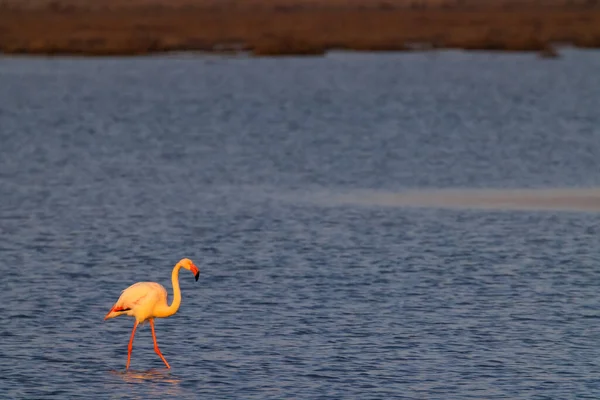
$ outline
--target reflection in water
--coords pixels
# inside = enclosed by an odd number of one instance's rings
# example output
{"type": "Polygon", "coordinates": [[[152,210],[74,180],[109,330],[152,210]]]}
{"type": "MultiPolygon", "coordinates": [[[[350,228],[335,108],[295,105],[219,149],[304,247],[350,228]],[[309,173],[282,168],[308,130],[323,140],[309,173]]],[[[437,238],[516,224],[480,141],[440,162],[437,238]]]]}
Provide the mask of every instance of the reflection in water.
{"type": "Polygon", "coordinates": [[[596,212],[600,211],[600,189],[596,188],[579,189],[575,188],[565,189],[449,189],[411,190],[404,192],[365,191],[354,191],[341,194],[318,194],[317,198],[325,202],[334,202],[338,204],[346,204],[406,207],[464,208],[510,210],[555,210],[596,212]]]}
{"type": "Polygon", "coordinates": [[[111,370],[110,373],[121,378],[126,384],[138,384],[142,383],[146,386],[147,392],[151,393],[153,398],[163,398],[166,396],[176,396],[182,394],[180,385],[182,380],[173,376],[166,370],[152,369],[145,371],[136,371],[132,370],[124,371],[111,370]]]}

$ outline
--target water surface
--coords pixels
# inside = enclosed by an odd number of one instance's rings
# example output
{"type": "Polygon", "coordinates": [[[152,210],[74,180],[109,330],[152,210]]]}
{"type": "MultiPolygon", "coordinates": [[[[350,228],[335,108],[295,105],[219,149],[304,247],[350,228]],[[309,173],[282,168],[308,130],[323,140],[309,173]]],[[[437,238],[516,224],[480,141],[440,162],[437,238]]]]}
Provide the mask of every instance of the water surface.
{"type": "Polygon", "coordinates": [[[8,398],[342,399],[467,399],[598,398],[600,394],[599,244],[600,130],[600,52],[568,50],[562,59],[546,61],[530,55],[447,52],[419,54],[335,54],[322,58],[247,59],[243,58],[167,57],[109,59],[50,59],[6,58],[0,59],[0,283],[0,393],[8,398]],[[132,319],[101,320],[124,288],[137,281],[158,281],[170,291],[170,268],[182,257],[191,257],[202,270],[198,283],[184,270],[180,278],[184,299],[177,315],[156,322],[158,342],[172,369],[167,371],[153,349],[149,327],[138,328],[130,372],[123,371],[132,319]]]}

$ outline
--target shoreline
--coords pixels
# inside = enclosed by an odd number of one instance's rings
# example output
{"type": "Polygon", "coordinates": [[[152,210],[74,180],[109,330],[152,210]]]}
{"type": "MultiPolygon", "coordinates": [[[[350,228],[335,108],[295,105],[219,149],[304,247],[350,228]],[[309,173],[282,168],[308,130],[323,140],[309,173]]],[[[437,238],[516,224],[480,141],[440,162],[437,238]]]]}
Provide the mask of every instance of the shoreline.
{"type": "MultiPolygon", "coordinates": [[[[0,52],[5,55],[128,56],[181,52],[206,52],[220,54],[247,53],[251,56],[321,55],[331,51],[376,52],[380,51],[469,50],[536,52],[543,57],[557,57],[556,45],[580,48],[600,48],[600,5],[519,5],[496,2],[490,5],[464,6],[394,7],[394,0],[360,9],[356,7],[338,5],[329,7],[299,6],[297,2],[283,6],[281,2],[249,10],[249,5],[228,8],[211,6],[208,0],[165,6],[158,2],[133,2],[126,6],[113,0],[103,4],[104,8],[89,9],[81,2],[41,1],[26,9],[16,4],[0,0],[0,52]]],[[[324,5],[335,0],[325,0],[324,5]]]]}

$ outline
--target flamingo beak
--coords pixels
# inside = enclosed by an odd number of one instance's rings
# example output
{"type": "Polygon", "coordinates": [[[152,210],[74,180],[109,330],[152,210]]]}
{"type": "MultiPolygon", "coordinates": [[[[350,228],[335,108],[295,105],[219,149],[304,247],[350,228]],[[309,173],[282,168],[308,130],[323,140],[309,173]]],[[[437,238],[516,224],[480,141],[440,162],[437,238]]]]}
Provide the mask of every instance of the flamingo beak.
{"type": "Polygon", "coordinates": [[[192,265],[190,269],[194,274],[196,282],[197,280],[198,282],[200,271],[199,273],[199,269],[194,265],[192,265]]]}

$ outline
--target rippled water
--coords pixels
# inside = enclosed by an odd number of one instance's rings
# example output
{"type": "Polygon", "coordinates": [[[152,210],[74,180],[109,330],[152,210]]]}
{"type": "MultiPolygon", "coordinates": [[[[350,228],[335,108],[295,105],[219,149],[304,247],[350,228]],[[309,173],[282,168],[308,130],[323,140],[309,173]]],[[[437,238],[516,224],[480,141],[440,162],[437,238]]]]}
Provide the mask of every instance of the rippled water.
{"type": "Polygon", "coordinates": [[[0,59],[0,303],[0,392],[5,398],[353,399],[559,399],[600,397],[600,216],[600,91],[600,52],[568,51],[562,59],[546,61],[530,55],[447,52],[424,54],[335,54],[322,58],[245,59],[241,58],[172,57],[108,59],[0,59]],[[202,270],[198,283],[186,270],[180,277],[184,300],[177,315],[156,322],[158,342],[172,369],[167,371],[153,350],[149,327],[138,328],[130,372],[124,370],[132,320],[126,316],[103,322],[103,317],[125,287],[137,281],[158,281],[170,291],[170,268],[182,257],[191,257],[202,270]]]}

